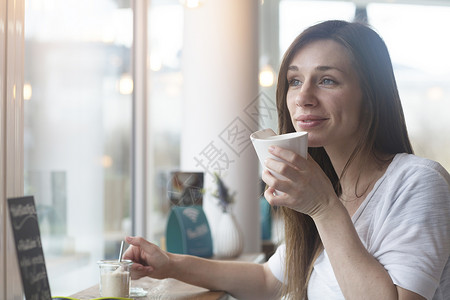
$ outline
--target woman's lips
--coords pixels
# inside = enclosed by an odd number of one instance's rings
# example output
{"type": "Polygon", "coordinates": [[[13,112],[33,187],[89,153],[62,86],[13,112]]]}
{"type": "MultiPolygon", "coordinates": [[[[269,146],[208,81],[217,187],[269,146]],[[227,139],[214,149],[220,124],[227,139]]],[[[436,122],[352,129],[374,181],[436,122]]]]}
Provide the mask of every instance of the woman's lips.
{"type": "Polygon", "coordinates": [[[305,130],[307,129],[311,129],[317,127],[321,125],[329,119],[317,116],[302,116],[298,118],[296,118],[297,125],[301,128],[305,130]]]}

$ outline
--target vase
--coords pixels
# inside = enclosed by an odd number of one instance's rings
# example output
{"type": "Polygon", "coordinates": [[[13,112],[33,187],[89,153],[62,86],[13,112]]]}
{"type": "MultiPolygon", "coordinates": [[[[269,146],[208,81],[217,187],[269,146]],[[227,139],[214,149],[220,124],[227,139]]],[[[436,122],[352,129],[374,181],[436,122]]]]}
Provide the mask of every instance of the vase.
{"type": "Polygon", "coordinates": [[[243,249],[243,236],[239,226],[234,216],[231,212],[225,211],[221,215],[217,230],[215,246],[215,253],[217,257],[222,258],[233,258],[238,256],[242,253],[243,249]]]}

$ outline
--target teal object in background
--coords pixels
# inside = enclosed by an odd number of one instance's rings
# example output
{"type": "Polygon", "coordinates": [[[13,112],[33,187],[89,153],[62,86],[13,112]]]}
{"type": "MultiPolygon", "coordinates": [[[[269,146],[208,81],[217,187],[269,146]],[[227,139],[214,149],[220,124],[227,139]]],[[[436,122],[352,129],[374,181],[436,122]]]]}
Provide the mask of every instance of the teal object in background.
{"type": "Polygon", "coordinates": [[[173,206],[168,220],[166,231],[166,243],[167,251],[173,253],[186,254],[204,257],[212,257],[213,253],[212,238],[210,228],[205,214],[201,206],[194,205],[192,206],[173,206]]]}
{"type": "Polygon", "coordinates": [[[261,237],[263,241],[271,240],[272,230],[272,224],[271,207],[269,203],[266,200],[264,196],[263,196],[261,197],[260,198],[260,203],[261,225],[261,232],[262,236],[261,237]]]}

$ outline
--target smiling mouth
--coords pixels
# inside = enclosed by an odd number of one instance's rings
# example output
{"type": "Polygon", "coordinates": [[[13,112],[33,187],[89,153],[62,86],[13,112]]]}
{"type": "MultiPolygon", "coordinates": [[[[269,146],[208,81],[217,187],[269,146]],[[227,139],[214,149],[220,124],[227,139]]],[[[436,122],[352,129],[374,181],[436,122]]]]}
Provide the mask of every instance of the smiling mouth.
{"type": "Polygon", "coordinates": [[[312,129],[319,126],[323,124],[327,119],[323,118],[316,118],[312,119],[309,119],[297,120],[297,125],[303,129],[312,129]]]}

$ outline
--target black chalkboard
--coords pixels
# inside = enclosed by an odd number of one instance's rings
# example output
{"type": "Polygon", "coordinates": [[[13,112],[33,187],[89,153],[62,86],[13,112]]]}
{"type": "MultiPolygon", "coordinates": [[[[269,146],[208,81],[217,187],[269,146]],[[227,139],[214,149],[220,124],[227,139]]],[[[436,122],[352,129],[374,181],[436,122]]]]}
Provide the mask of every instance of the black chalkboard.
{"type": "Polygon", "coordinates": [[[27,300],[47,300],[51,299],[51,295],[41,241],[35,204],[33,196],[27,196],[16,198],[9,198],[8,201],[10,216],[16,248],[18,260],[25,296],[27,300]]]}

